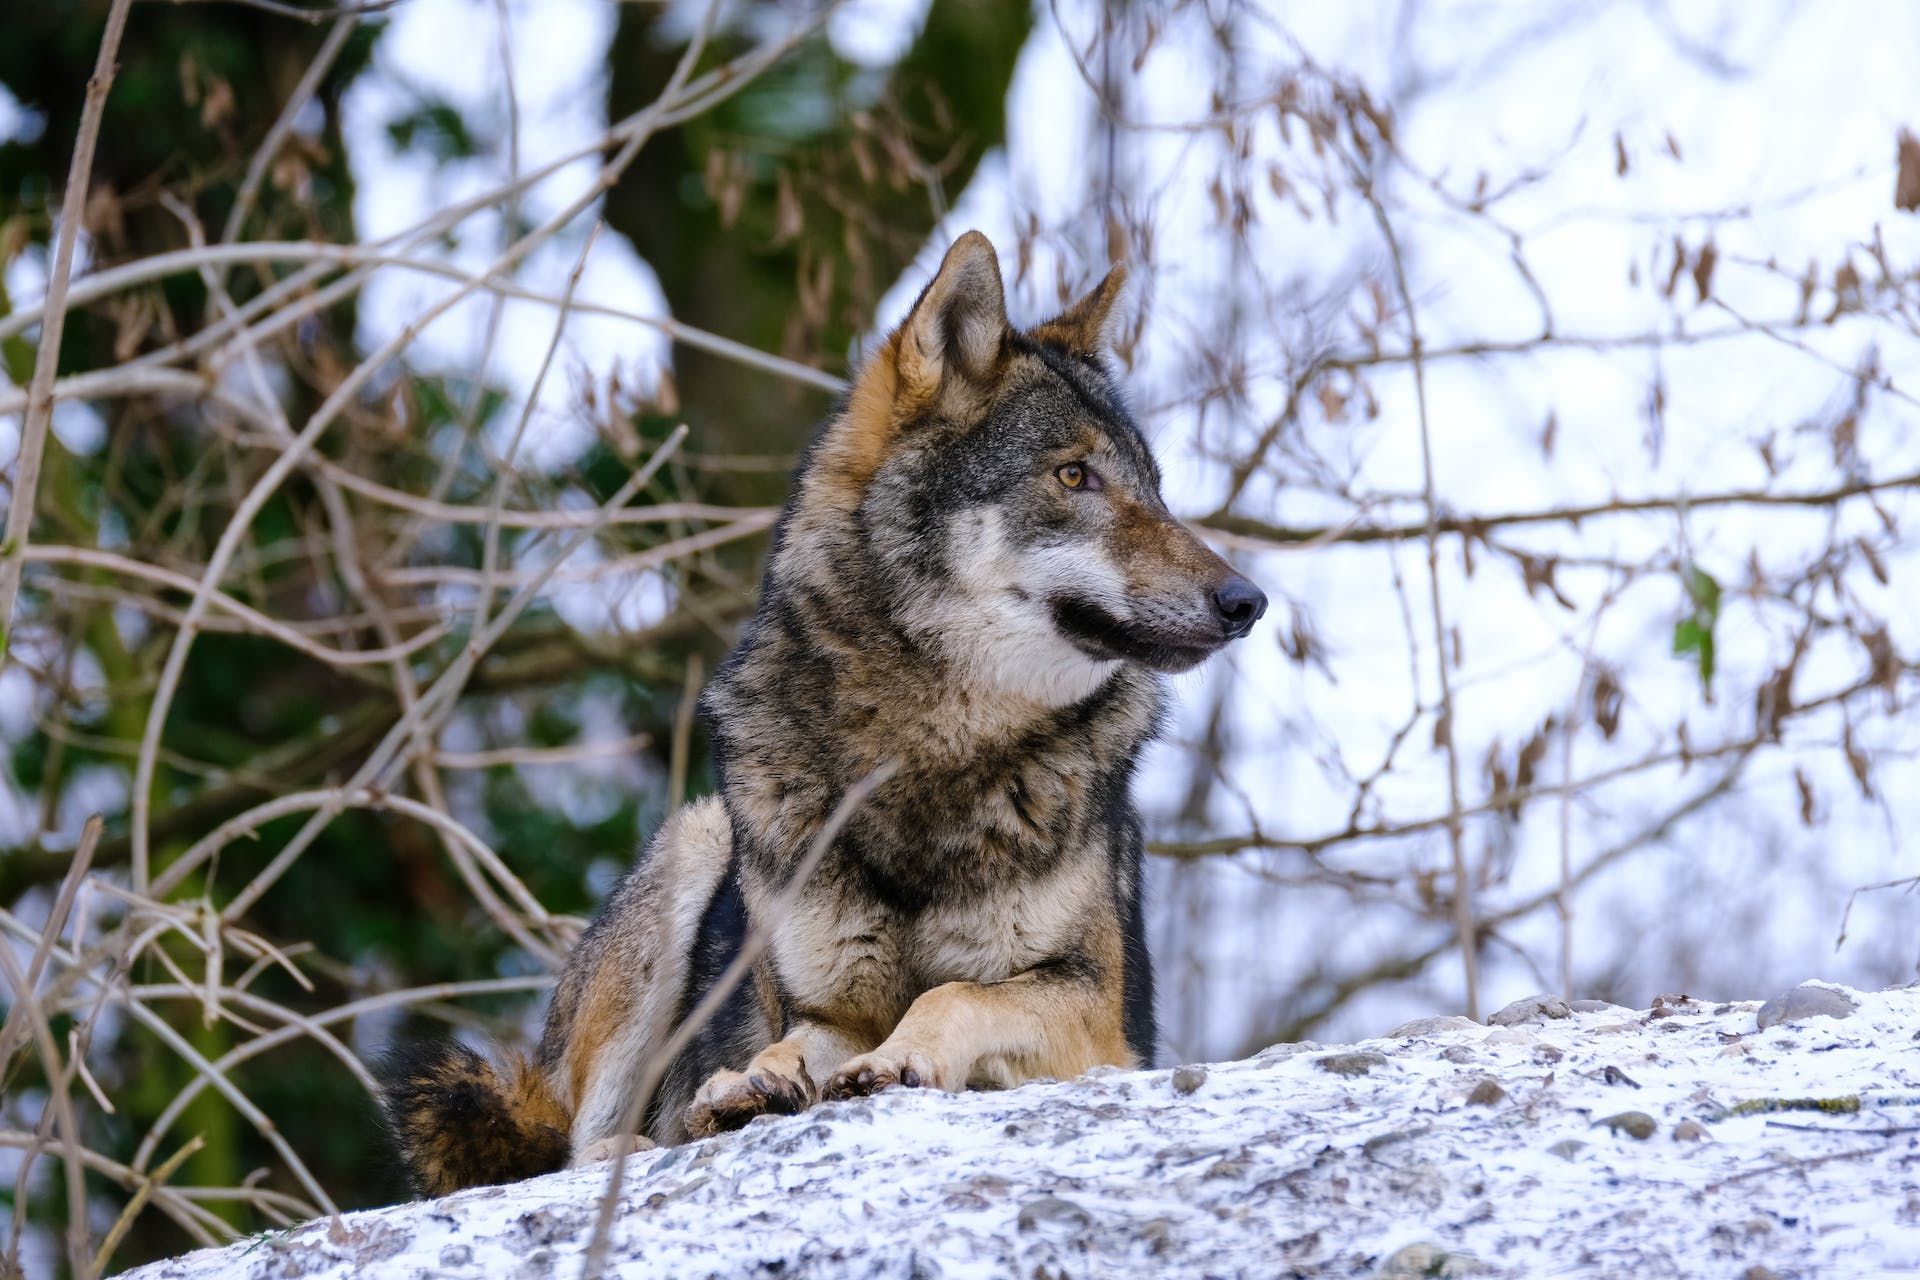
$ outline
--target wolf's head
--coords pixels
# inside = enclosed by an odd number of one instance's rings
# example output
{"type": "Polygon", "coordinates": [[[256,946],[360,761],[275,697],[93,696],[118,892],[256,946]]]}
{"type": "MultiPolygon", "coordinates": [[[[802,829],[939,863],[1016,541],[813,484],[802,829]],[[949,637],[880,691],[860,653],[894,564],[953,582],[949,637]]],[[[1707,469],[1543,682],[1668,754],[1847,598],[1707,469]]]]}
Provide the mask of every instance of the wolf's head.
{"type": "Polygon", "coordinates": [[[938,651],[974,685],[1060,707],[1084,698],[1125,662],[1166,673],[1186,670],[1254,627],[1267,599],[1170,514],[1161,496],[1158,465],[1118,392],[1104,355],[1106,321],[1124,280],[1120,267],[1062,315],[1023,333],[1009,325],[996,252],[984,236],[971,231],[956,241],[908,316],[864,368],[845,408],[816,441],[782,553],[788,568],[826,587],[835,576],[874,574],[878,600],[894,626],[938,651]],[[855,553],[857,541],[861,567],[832,558],[855,553]]]}

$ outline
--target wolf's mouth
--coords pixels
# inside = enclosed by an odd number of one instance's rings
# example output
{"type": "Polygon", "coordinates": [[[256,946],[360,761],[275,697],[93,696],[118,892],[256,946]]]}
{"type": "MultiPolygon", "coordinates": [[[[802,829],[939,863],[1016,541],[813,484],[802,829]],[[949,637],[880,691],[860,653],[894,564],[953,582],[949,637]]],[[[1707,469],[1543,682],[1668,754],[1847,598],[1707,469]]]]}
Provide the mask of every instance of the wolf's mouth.
{"type": "Polygon", "coordinates": [[[1097,605],[1077,597],[1055,596],[1049,602],[1054,626],[1085,654],[1098,660],[1127,660],[1165,673],[1183,672],[1195,666],[1225,644],[1225,636],[1207,636],[1185,633],[1174,635],[1123,621],[1097,605]]]}

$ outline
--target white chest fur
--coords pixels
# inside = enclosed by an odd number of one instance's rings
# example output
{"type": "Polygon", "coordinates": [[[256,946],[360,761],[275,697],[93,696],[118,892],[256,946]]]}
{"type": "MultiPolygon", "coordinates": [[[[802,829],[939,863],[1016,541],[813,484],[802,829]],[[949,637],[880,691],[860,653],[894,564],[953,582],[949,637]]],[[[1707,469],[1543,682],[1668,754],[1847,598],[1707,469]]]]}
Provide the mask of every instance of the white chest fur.
{"type": "Polygon", "coordinates": [[[909,925],[905,961],[923,989],[952,981],[1001,981],[1062,953],[1078,941],[1097,905],[1092,896],[1105,891],[1105,878],[1085,859],[1070,859],[1045,876],[1014,883],[962,904],[944,906],[921,915],[909,925]]]}

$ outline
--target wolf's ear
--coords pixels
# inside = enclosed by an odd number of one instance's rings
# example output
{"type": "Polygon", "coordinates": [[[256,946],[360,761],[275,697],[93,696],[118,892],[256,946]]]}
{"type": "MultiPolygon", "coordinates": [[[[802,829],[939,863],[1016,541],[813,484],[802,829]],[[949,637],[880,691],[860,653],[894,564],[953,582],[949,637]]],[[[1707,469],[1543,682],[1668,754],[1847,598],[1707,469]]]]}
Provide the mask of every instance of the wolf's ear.
{"type": "Polygon", "coordinates": [[[1032,333],[1033,339],[1046,344],[1058,345],[1076,354],[1089,354],[1107,347],[1107,326],[1114,306],[1123,291],[1127,276],[1125,263],[1116,263],[1101,282],[1059,316],[1037,327],[1032,333]]]}
{"type": "Polygon", "coordinates": [[[997,253],[986,237],[977,231],[968,231],[952,244],[935,276],[918,299],[899,332],[895,358],[901,396],[932,402],[943,390],[985,383],[999,370],[1009,330],[997,253]]]}

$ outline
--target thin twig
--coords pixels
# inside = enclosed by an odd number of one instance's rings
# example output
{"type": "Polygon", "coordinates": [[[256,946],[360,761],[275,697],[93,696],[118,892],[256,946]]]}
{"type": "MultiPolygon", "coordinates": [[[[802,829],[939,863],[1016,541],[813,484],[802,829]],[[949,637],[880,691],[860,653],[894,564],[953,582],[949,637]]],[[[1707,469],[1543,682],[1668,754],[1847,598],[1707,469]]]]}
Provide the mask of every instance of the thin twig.
{"type": "Polygon", "coordinates": [[[203,1147],[205,1140],[202,1135],[195,1135],[141,1182],[102,1241],[92,1260],[90,1274],[104,1276],[107,1264],[136,1219],[156,1190],[168,1183],[180,1166],[203,1147]]]}
{"type": "MultiPolygon", "coordinates": [[[[485,979],[435,984],[364,997],[285,1025],[233,1047],[212,1064],[223,1072],[262,1053],[310,1034],[310,1028],[349,1022],[365,1014],[398,1007],[412,1007],[466,996],[537,992],[552,985],[551,976],[485,979]]],[[[177,1118],[207,1086],[206,1078],[195,1075],[154,1119],[135,1154],[133,1167],[144,1167],[177,1118]]]]}
{"type": "Polygon", "coordinates": [[[42,328],[29,389],[4,538],[0,546],[0,669],[6,664],[13,626],[12,621],[36,503],[39,475],[53,410],[53,390],[68,308],[68,294],[79,231],[85,217],[94,156],[107,99],[118,68],[117,58],[131,0],[114,0],[109,10],[94,71],[88,83],[64,194],[51,271],[42,310],[42,328]]]}
{"type": "MultiPolygon", "coordinates": [[[[1435,532],[1480,539],[1501,528],[1546,524],[1580,524],[1591,519],[1623,515],[1678,512],[1686,509],[1738,506],[1829,508],[1847,500],[1889,491],[1920,488],[1920,470],[1880,479],[1859,478],[1824,490],[1779,493],[1763,489],[1744,489],[1694,496],[1646,497],[1528,511],[1513,511],[1471,515],[1443,515],[1430,523],[1435,532]]],[[[1285,526],[1233,514],[1217,514],[1198,518],[1193,523],[1250,540],[1286,547],[1302,543],[1356,545],[1405,541],[1427,537],[1428,520],[1389,525],[1345,524],[1326,527],[1285,526]]]]}
{"type": "Polygon", "coordinates": [[[25,1007],[31,1000],[56,941],[65,927],[70,910],[91,865],[103,828],[103,819],[95,814],[87,820],[71,863],[59,887],[24,975],[25,990],[23,998],[14,1001],[0,1030],[0,1083],[4,1083],[7,1064],[11,1061],[26,1021],[25,1007]]]}
{"type": "MultiPolygon", "coordinates": [[[[223,917],[233,920],[250,908],[303,852],[337,814],[346,795],[370,783],[383,783],[405,742],[426,719],[446,711],[480,659],[528,605],[562,563],[595,532],[590,528],[577,531],[557,550],[555,558],[522,587],[481,634],[474,637],[414,707],[401,718],[369,756],[337,799],[328,802],[224,908],[223,917]]],[[[602,507],[608,510],[619,507],[645,485],[685,438],[687,429],[682,425],[657,449],[646,465],[629,478],[602,507]]]]}
{"type": "Polygon", "coordinates": [[[1729,1184],[1778,1172],[1799,1172],[1836,1161],[1865,1158],[1885,1152],[1887,1147],[1881,1147],[1855,1149],[1816,1157],[1767,1164],[1740,1172],[1706,1185],[1705,1192],[1715,1192],[1729,1184]]]}
{"type": "Polygon", "coordinates": [[[690,765],[692,731],[703,675],[700,657],[696,654],[689,657],[679,703],[673,720],[667,793],[667,810],[670,814],[681,806],[685,798],[690,765]]]}
{"type": "MultiPolygon", "coordinates": [[[[87,1276],[89,1265],[87,1210],[83,1167],[79,1158],[80,1142],[79,1129],[71,1094],[72,1072],[62,1059],[44,1011],[9,947],[0,946],[0,976],[4,976],[14,993],[14,1006],[24,1009],[28,1030],[38,1047],[49,1095],[44,1105],[51,1111],[62,1139],[68,1213],[67,1248],[74,1276],[87,1276]]],[[[27,1175],[23,1168],[19,1177],[19,1186],[24,1190],[27,1175]]],[[[33,1153],[30,1148],[24,1160],[30,1165],[33,1153]]]]}

